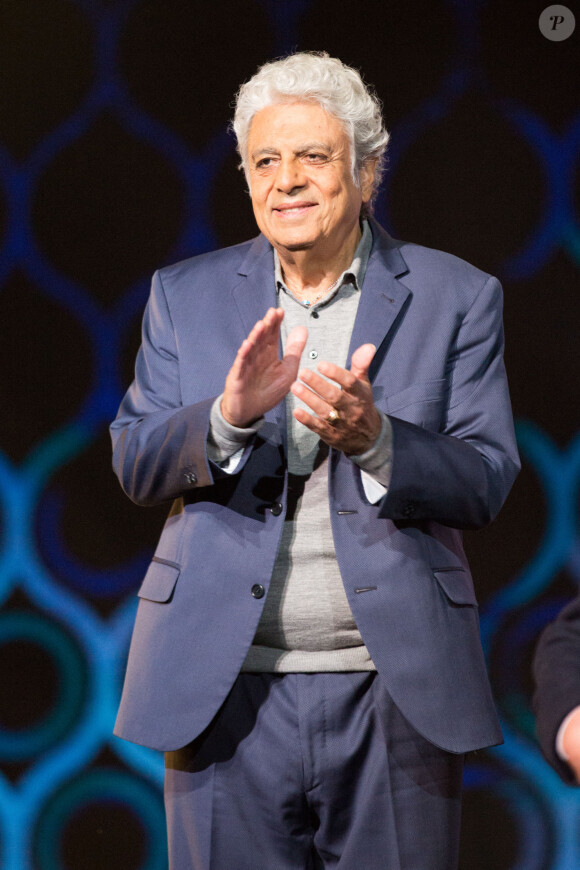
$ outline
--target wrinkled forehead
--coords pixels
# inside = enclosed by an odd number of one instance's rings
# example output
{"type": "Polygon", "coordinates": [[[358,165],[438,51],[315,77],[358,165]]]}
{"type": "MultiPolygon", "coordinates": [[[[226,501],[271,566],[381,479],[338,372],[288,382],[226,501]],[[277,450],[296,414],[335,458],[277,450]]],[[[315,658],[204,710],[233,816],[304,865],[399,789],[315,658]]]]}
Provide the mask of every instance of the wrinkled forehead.
{"type": "Polygon", "coordinates": [[[331,113],[317,100],[301,100],[282,98],[271,103],[257,111],[250,122],[247,146],[247,156],[251,159],[255,152],[265,149],[288,148],[299,151],[315,146],[329,150],[348,148],[349,152],[352,148],[350,132],[344,122],[331,113]]]}

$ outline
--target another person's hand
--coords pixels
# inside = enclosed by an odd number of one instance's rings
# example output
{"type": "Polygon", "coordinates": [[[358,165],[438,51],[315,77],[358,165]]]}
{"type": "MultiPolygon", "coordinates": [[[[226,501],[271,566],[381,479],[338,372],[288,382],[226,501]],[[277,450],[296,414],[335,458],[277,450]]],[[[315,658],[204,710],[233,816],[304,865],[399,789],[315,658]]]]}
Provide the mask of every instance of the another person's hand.
{"type": "Polygon", "coordinates": [[[283,359],[279,354],[280,328],[284,315],[281,309],[270,308],[263,319],[257,322],[240,347],[233,365],[227,377],[221,405],[221,411],[226,421],[235,426],[245,428],[258,419],[267,411],[274,407],[285,397],[296,378],[301,356],[307,340],[307,329],[303,326],[295,327],[287,337],[283,359]]]}
{"type": "Polygon", "coordinates": [[[562,747],[567,757],[567,762],[573,770],[579,785],[580,783],[580,708],[573,712],[569,719],[562,736],[562,747]]]}
{"type": "Polygon", "coordinates": [[[321,375],[307,370],[300,370],[300,380],[292,385],[292,393],[307,405],[315,414],[309,414],[304,408],[296,408],[293,413],[295,418],[314,432],[330,446],[350,455],[362,454],[373,446],[381,432],[381,418],[373,400],[372,388],[368,376],[368,370],[377,349],[371,344],[364,344],[353,353],[350,371],[323,360],[317,367],[321,375]]]}

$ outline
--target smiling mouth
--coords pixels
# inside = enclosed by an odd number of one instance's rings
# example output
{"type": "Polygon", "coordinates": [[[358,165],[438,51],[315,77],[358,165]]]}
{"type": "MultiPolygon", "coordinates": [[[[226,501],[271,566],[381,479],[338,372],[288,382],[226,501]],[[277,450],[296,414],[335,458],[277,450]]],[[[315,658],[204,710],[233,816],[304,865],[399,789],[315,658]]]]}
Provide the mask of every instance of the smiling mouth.
{"type": "Polygon", "coordinates": [[[287,217],[299,216],[304,214],[316,205],[316,203],[310,202],[291,204],[274,207],[273,211],[280,215],[280,216],[287,217]]]}

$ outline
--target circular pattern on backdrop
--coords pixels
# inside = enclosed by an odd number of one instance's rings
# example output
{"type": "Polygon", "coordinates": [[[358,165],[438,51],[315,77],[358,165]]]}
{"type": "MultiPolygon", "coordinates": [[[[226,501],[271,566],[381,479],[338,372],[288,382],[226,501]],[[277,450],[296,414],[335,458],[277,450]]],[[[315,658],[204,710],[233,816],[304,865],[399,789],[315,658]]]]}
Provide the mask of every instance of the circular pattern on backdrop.
{"type": "Polygon", "coordinates": [[[170,15],[165,0],[148,0],[134,5],[125,24],[120,44],[120,62],[125,81],[136,104],[175,133],[195,151],[202,152],[215,133],[224,129],[232,117],[231,105],[233,96],[243,81],[252,76],[257,67],[275,54],[275,44],[264,3],[248,0],[242,3],[228,2],[214,2],[209,5],[205,0],[172,0],[170,15]]]}
{"type": "Polygon", "coordinates": [[[130,134],[112,113],[103,112],[77,140],[64,147],[45,168],[36,187],[32,217],[39,246],[55,267],[76,282],[91,290],[91,295],[104,306],[112,305],[132,282],[147,276],[167,258],[178,237],[181,222],[184,218],[184,190],[183,177],[158,149],[130,134]],[[86,240],[98,238],[98,253],[86,240]]]}
{"type": "Polygon", "coordinates": [[[99,611],[106,612],[115,607],[123,596],[137,589],[146,571],[168,512],[168,505],[153,507],[139,515],[122,491],[112,471],[103,474],[102,457],[110,455],[110,437],[104,428],[98,437],[81,453],[56,471],[42,495],[35,516],[35,526],[37,546],[44,563],[59,582],[87,598],[100,602],[99,611]],[[107,600],[111,607],[100,607],[107,600]],[[90,499],[86,498],[87,489],[92,494],[90,499]],[[87,527],[93,531],[88,536],[87,527]],[[108,505],[104,513],[102,505],[108,505]]]}
{"type": "Polygon", "coordinates": [[[399,237],[450,252],[492,274],[497,274],[504,260],[520,248],[541,216],[546,184],[539,161],[523,135],[486,100],[476,93],[466,93],[452,108],[422,130],[397,161],[389,185],[390,210],[399,237]],[[510,185],[505,184],[505,166],[509,166],[510,185]],[[461,226],[458,232],[458,215],[461,215],[461,226]],[[444,142],[444,155],[440,152],[444,142]]]}
{"type": "Polygon", "coordinates": [[[12,698],[12,705],[3,704],[0,713],[0,759],[22,761],[39,755],[60,742],[77,724],[88,693],[88,678],[87,667],[83,654],[71,637],[62,627],[37,613],[12,610],[0,614],[0,693],[3,698],[12,698]],[[27,670],[15,666],[27,659],[27,670]],[[47,692],[47,681],[53,689],[47,692]],[[37,664],[36,672],[31,666],[37,664]]]}
{"type": "Polygon", "coordinates": [[[64,302],[39,292],[39,288],[21,271],[10,274],[0,295],[0,322],[2,326],[2,340],[0,344],[0,370],[2,374],[2,403],[12,411],[0,415],[0,441],[2,448],[14,460],[21,462],[33,446],[43,441],[54,430],[66,424],[72,415],[79,412],[91,387],[94,363],[90,338],[79,321],[64,302]]]}
{"type": "MultiPolygon", "coordinates": [[[[498,98],[513,101],[513,106],[523,107],[547,123],[554,130],[562,130],[578,113],[577,89],[573,85],[578,79],[578,46],[577,35],[556,44],[540,34],[538,18],[543,6],[531,3],[507,3],[503,0],[487,0],[482,6],[479,19],[479,37],[481,41],[481,58],[489,88],[498,98]]],[[[509,163],[503,168],[509,173],[512,167],[509,163]]]]}
{"type": "Polygon", "coordinates": [[[64,867],[83,867],[83,870],[98,870],[105,867],[120,866],[118,862],[122,855],[122,870],[166,870],[166,839],[163,803],[158,791],[140,778],[123,770],[109,769],[94,769],[80,776],[49,797],[39,817],[33,836],[33,851],[36,870],[60,870],[64,867]]]}
{"type": "Polygon", "coordinates": [[[553,853],[554,832],[551,812],[539,789],[502,765],[484,758],[474,763],[467,763],[464,779],[464,790],[462,812],[462,838],[460,854],[460,866],[474,870],[524,870],[549,870],[553,853]],[[489,836],[491,831],[501,831],[501,836],[489,836]]]}
{"type": "Polygon", "coordinates": [[[539,636],[548,623],[554,619],[565,603],[565,600],[550,597],[531,606],[521,607],[512,613],[494,634],[490,659],[490,672],[496,700],[504,721],[513,732],[533,742],[536,738],[534,717],[531,707],[531,698],[533,690],[533,680],[531,670],[528,665],[539,636]]]}
{"type": "Polygon", "coordinates": [[[91,27],[78,5],[67,0],[26,0],[26,2],[5,2],[0,4],[0,33],[2,37],[2,114],[10,122],[1,124],[0,141],[8,147],[15,156],[21,158],[36,146],[40,138],[49,130],[66,119],[89,89],[93,72],[91,27]]]}

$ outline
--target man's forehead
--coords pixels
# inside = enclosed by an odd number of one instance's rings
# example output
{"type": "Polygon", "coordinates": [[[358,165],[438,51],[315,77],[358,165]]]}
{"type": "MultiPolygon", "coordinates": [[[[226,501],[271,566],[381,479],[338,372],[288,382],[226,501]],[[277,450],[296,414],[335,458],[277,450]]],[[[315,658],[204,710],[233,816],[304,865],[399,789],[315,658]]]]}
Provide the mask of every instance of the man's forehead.
{"type": "Polygon", "coordinates": [[[344,127],[340,120],[330,113],[317,103],[305,102],[275,103],[267,106],[255,113],[251,121],[249,129],[250,138],[257,135],[261,137],[269,133],[275,136],[325,139],[340,137],[345,133],[344,127]]]}

